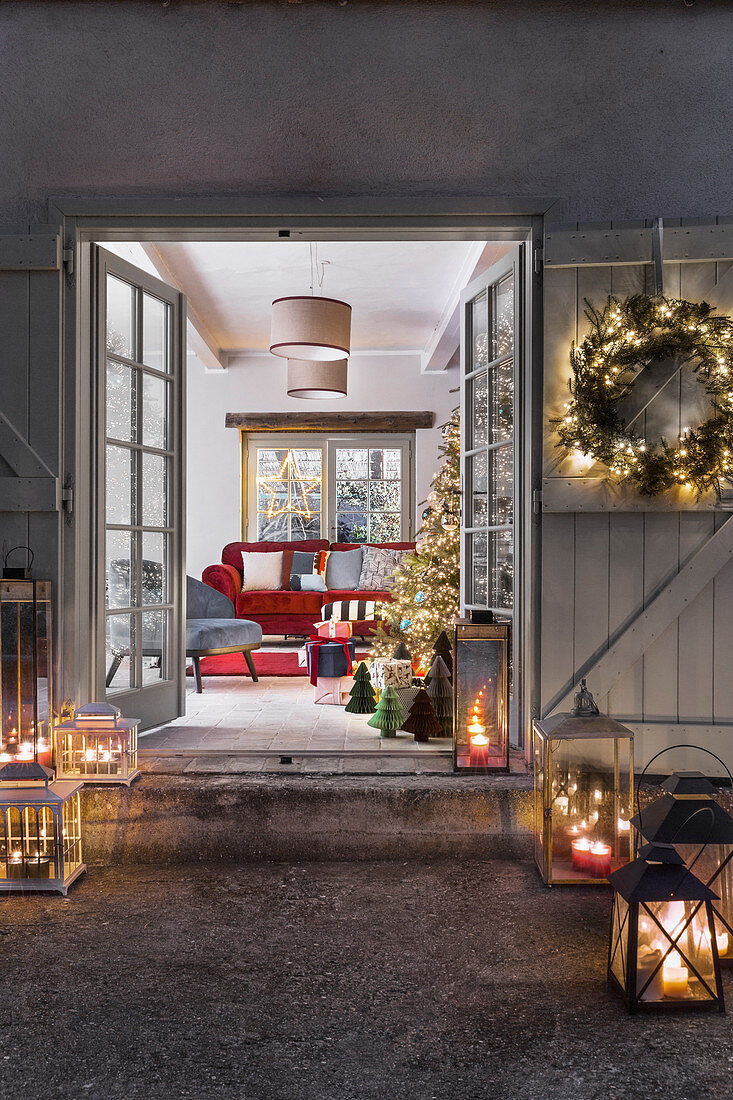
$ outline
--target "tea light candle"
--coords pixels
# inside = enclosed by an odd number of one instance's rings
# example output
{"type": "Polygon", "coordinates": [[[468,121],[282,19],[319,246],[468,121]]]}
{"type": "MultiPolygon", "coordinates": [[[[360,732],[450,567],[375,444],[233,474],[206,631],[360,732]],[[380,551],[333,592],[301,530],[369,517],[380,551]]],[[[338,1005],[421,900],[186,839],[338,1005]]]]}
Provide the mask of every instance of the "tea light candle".
{"type": "Polygon", "coordinates": [[[572,866],[575,871],[587,871],[589,868],[589,861],[591,845],[589,840],[585,837],[579,837],[578,839],[574,839],[571,846],[572,852],[572,866]]]}
{"type": "Polygon", "coordinates": [[[729,937],[728,933],[716,933],[716,942],[718,954],[719,956],[723,956],[727,954],[729,946],[729,937]]]}
{"type": "Polygon", "coordinates": [[[473,734],[469,737],[469,762],[471,767],[488,767],[489,757],[489,738],[485,736],[482,726],[480,731],[473,734]]]}
{"type": "Polygon", "coordinates": [[[686,998],[688,986],[688,968],[681,966],[681,959],[678,952],[674,951],[667,956],[662,968],[663,986],[665,996],[675,999],[686,998]]]}
{"type": "Polygon", "coordinates": [[[611,846],[602,842],[595,842],[590,845],[589,864],[590,873],[595,877],[604,877],[611,873],[611,846]]]}

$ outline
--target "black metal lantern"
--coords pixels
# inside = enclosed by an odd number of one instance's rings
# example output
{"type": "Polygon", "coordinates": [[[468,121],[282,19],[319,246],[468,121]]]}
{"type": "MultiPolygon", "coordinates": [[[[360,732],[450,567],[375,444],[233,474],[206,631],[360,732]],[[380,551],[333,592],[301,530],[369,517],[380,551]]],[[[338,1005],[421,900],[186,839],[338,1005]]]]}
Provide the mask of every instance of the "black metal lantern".
{"type": "Polygon", "coordinates": [[[51,640],[51,585],[49,581],[35,580],[30,577],[30,570],[7,566],[7,556],[0,584],[0,763],[37,760],[45,765],[51,765],[51,685],[52,663],[51,640]]]}
{"type": "Polygon", "coordinates": [[[665,794],[639,811],[631,823],[642,838],[651,843],[674,844],[689,871],[693,870],[706,885],[716,892],[713,908],[716,930],[717,951],[722,963],[727,966],[733,965],[733,817],[715,800],[716,789],[701,772],[674,773],[662,784],[665,794]]]}
{"type": "Polygon", "coordinates": [[[505,772],[509,771],[508,692],[509,660],[509,624],[505,622],[477,622],[473,619],[458,621],[455,626],[453,653],[453,761],[455,770],[481,772],[505,772]]]}
{"type": "Polygon", "coordinates": [[[608,879],[614,890],[609,942],[608,981],[622,994],[631,1013],[646,1009],[684,1009],[725,1011],[721,974],[716,942],[712,904],[717,895],[685,867],[682,858],[671,845],[649,844],[642,849],[638,858],[610,875],[608,879]]]}

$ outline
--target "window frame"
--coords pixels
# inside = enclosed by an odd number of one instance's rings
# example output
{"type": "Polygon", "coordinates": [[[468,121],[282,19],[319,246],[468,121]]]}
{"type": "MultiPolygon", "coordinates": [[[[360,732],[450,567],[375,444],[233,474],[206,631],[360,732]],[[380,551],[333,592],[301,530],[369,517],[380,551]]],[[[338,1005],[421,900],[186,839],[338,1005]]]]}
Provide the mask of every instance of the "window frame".
{"type": "Polygon", "coordinates": [[[256,449],[264,447],[286,449],[298,447],[321,448],[323,456],[323,474],[321,494],[321,538],[331,543],[337,542],[335,451],[340,447],[382,447],[401,448],[403,453],[402,463],[401,538],[388,541],[412,541],[415,525],[415,432],[378,434],[365,432],[356,434],[311,431],[295,432],[253,432],[241,430],[241,521],[242,541],[258,542],[257,518],[256,449]]]}

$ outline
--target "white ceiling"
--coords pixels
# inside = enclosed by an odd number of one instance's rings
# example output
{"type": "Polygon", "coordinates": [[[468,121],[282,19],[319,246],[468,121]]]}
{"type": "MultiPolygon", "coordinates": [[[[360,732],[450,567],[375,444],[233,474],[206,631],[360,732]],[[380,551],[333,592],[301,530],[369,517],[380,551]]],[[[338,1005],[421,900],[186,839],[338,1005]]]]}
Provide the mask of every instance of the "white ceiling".
{"type": "MultiPolygon", "coordinates": [[[[454,309],[456,292],[471,278],[484,251],[484,243],[472,241],[361,242],[325,242],[317,245],[318,266],[327,260],[321,293],[347,301],[352,305],[352,350],[425,350],[448,309],[454,309]]],[[[188,297],[193,314],[201,320],[216,346],[226,352],[269,350],[271,303],[278,296],[310,293],[311,274],[310,243],[284,240],[275,242],[197,242],[156,244],[155,248],[171,275],[188,297]]],[[[511,245],[490,246],[501,256],[511,245]]]]}

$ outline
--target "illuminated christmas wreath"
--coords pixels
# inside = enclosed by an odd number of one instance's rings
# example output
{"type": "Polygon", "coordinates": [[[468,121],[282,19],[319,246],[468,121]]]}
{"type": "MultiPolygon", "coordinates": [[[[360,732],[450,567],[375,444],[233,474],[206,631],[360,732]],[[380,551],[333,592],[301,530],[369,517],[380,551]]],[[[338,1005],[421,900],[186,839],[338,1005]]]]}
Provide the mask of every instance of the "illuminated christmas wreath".
{"type": "Polygon", "coordinates": [[[662,297],[637,295],[621,300],[610,295],[603,310],[597,310],[586,301],[586,315],[592,327],[579,345],[573,343],[570,356],[573,375],[569,383],[573,400],[566,403],[564,415],[555,421],[562,446],[606,464],[614,480],[634,486],[642,495],[653,496],[678,484],[701,492],[719,487],[720,481],[733,476],[733,318],[715,314],[711,305],[662,297]],[[681,365],[689,363],[714,406],[711,416],[696,428],[686,428],[674,443],[665,439],[647,440],[625,425],[618,403],[629,395],[640,372],[652,363],[672,359],[681,365]]]}

